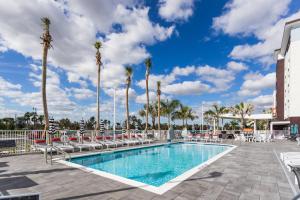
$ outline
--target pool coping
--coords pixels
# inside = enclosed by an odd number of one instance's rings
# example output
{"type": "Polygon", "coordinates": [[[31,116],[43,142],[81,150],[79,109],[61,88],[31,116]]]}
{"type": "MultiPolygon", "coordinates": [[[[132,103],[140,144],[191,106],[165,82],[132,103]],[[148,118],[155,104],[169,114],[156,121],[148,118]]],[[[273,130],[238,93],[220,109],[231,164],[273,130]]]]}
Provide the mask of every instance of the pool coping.
{"type": "MultiPolygon", "coordinates": [[[[156,194],[161,195],[173,188],[193,175],[206,167],[225,155],[234,150],[238,146],[226,144],[203,143],[195,142],[185,142],[183,143],[198,144],[205,145],[209,144],[218,145],[222,145],[232,147],[227,150],[214,156],[203,163],[192,168],[183,173],[171,180],[158,187],[150,185],[133,180],[129,179],[116,175],[110,173],[87,167],[64,160],[57,160],[56,162],[72,167],[80,169],[86,172],[91,173],[107,178],[138,188],[151,192],[156,194]]],[[[73,158],[80,157],[88,156],[92,155],[109,153],[129,150],[136,149],[151,147],[156,146],[161,146],[170,143],[163,143],[159,144],[155,144],[147,146],[136,147],[125,149],[119,149],[119,150],[94,153],[74,156],[73,158]]]]}

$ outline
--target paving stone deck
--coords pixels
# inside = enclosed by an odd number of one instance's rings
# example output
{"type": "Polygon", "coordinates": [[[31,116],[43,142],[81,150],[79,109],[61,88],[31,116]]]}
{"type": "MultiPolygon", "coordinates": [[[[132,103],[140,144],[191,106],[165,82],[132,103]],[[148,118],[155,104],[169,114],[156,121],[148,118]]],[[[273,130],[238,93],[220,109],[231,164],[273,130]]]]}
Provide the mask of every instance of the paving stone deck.
{"type": "Polygon", "coordinates": [[[56,163],[53,165],[45,164],[42,154],[35,154],[0,158],[0,190],[2,194],[39,193],[41,194],[42,199],[104,199],[115,200],[119,199],[126,200],[159,200],[165,199],[188,200],[198,199],[199,200],[229,200],[233,199],[242,200],[286,200],[291,199],[294,195],[289,184],[276,155],[285,151],[300,151],[300,147],[292,142],[274,142],[270,143],[243,143],[237,148],[194,175],[174,188],[161,195],[156,194],[96,175],[56,163]]]}

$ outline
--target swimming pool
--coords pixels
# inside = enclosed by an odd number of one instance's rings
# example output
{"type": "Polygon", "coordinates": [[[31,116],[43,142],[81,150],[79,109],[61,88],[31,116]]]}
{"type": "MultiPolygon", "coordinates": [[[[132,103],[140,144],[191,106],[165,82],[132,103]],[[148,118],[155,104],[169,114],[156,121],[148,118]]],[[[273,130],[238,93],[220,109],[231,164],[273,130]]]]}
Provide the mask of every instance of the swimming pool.
{"type": "Polygon", "coordinates": [[[169,186],[166,188],[170,188],[170,182],[180,182],[180,180],[176,180],[176,177],[180,177],[184,174],[190,176],[188,172],[196,167],[200,167],[210,160],[218,155],[223,154],[231,150],[234,147],[227,145],[217,145],[193,143],[177,143],[175,144],[169,144],[118,151],[105,153],[100,153],[92,155],[76,157],[71,159],[70,163],[76,166],[81,166],[80,168],[90,169],[94,172],[98,172],[99,175],[104,175],[113,179],[120,178],[121,182],[135,186],[139,185],[148,186],[152,192],[161,193],[167,189],[163,186],[169,186]]]}

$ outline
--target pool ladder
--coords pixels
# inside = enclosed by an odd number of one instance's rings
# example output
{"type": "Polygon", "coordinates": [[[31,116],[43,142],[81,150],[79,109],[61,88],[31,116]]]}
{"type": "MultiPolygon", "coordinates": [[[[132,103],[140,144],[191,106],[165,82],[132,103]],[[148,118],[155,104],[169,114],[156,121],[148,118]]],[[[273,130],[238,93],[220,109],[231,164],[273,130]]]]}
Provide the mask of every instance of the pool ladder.
{"type": "Polygon", "coordinates": [[[56,151],[58,156],[59,154],[63,155],[63,160],[64,160],[68,159],[70,162],[71,158],[71,155],[68,153],[54,146],[50,147],[46,147],[45,152],[45,160],[48,165],[48,160],[50,160],[50,164],[52,165],[54,163],[52,162],[60,159],[62,158],[53,158],[53,150],[55,150],[55,153],[56,151]],[[50,149],[50,159],[48,153],[48,149],[50,149]]]}

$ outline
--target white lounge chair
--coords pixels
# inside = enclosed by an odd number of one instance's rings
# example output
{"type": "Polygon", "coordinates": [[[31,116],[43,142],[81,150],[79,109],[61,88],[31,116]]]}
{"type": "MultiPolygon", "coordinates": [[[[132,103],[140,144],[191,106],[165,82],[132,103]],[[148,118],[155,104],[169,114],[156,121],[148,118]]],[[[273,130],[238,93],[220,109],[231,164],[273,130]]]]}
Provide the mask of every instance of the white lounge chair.
{"type": "Polygon", "coordinates": [[[69,143],[74,147],[79,149],[80,151],[80,152],[85,149],[86,150],[91,150],[92,146],[91,148],[91,145],[89,145],[81,143],[78,142],[78,138],[76,137],[69,137],[69,143]]]}

